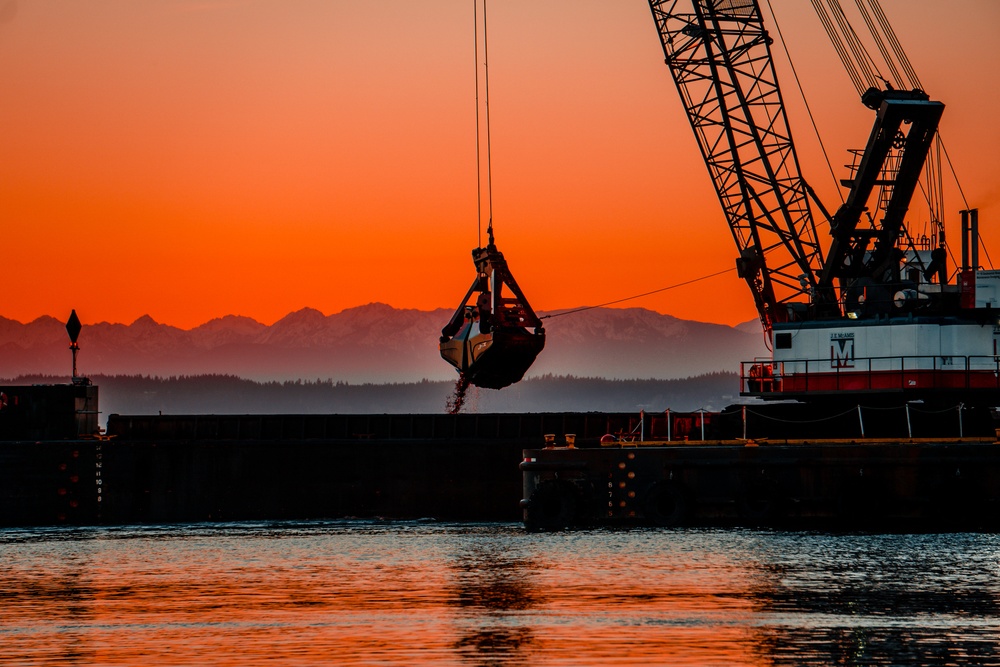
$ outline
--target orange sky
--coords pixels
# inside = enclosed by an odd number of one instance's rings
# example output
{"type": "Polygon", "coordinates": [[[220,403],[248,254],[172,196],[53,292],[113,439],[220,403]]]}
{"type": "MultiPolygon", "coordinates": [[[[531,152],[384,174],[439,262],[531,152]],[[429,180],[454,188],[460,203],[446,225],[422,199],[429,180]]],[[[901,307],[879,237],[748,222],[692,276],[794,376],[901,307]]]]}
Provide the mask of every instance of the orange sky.
{"type": "MultiPolygon", "coordinates": [[[[84,322],[130,322],[143,314],[186,329],[227,313],[242,314],[267,323],[306,305],[328,313],[374,301],[421,309],[456,306],[474,276],[469,252],[476,245],[475,116],[471,0],[432,0],[390,4],[359,0],[91,0],[0,0],[0,203],[5,281],[0,315],[24,321],[77,309],[84,322]]],[[[730,268],[736,252],[662,56],[647,3],[640,0],[498,0],[489,5],[494,218],[499,246],[536,310],[552,310],[609,301],[730,268]]],[[[947,105],[941,129],[970,205],[979,207],[986,240],[1000,266],[996,229],[1000,214],[1000,77],[1000,4],[991,0],[881,0],[927,91],[947,105]]],[[[835,166],[846,161],[846,148],[864,146],[872,115],[861,106],[807,2],[773,1],[835,166]]],[[[733,324],[755,318],[749,291],[733,274],[628,303],[687,318],[733,324]]],[[[831,209],[839,202],[789,78],[783,84],[806,175],[831,209]]],[[[946,202],[953,230],[963,204],[951,186],[946,202]]],[[[920,224],[928,214],[915,202],[911,217],[920,224]]],[[[778,53],[779,77],[788,69],[778,53]]]]}

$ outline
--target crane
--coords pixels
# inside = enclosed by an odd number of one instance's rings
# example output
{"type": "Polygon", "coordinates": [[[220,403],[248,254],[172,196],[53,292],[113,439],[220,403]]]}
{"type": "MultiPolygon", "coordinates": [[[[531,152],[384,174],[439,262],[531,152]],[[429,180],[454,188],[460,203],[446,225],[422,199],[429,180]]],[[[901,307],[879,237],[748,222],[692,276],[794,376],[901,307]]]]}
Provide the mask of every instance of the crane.
{"type": "MultiPolygon", "coordinates": [[[[743,363],[741,394],[769,399],[856,400],[860,394],[882,402],[959,400],[993,405],[1000,396],[1000,322],[994,309],[1000,305],[1000,273],[978,267],[978,212],[963,210],[963,251],[958,284],[949,284],[943,230],[934,248],[913,243],[905,226],[905,216],[934,141],[944,105],[930,98],[917,83],[908,89],[894,86],[865,63],[860,74],[852,74],[864,105],[876,114],[867,142],[842,184],[849,190],[843,204],[831,215],[802,175],[771,53],[772,42],[757,0],[648,0],[665,58],[736,244],[738,275],[748,283],[772,354],[771,359],[743,363]],[[821,245],[813,207],[829,226],[830,241],[821,245]]],[[[870,28],[890,30],[876,0],[867,8],[858,0],[870,28]]],[[[823,15],[828,29],[843,18],[837,0],[829,0],[836,16],[823,15]]],[[[843,56],[858,51],[851,31],[838,51],[843,56]]],[[[913,71],[904,60],[902,68],[891,67],[894,78],[913,71]]]]}

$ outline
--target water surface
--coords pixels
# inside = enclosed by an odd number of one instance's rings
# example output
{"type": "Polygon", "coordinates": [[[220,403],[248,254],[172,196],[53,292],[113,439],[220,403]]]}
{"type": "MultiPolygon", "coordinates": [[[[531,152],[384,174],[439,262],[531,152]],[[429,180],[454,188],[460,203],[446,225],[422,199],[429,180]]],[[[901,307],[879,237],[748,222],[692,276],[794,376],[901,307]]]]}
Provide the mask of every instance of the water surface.
{"type": "Polygon", "coordinates": [[[289,665],[627,665],[1000,665],[1000,536],[976,534],[922,535],[841,535],[733,530],[602,530],[529,535],[517,524],[343,522],[206,524],[170,526],[0,531],[0,665],[205,665],[250,664],[289,665]]]}

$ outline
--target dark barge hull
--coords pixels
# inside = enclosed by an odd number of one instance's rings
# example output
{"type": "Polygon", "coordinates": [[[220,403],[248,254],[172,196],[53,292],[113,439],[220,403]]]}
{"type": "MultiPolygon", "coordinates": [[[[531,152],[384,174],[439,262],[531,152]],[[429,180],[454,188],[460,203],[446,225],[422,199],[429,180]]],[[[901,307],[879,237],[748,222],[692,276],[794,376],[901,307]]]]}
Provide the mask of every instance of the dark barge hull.
{"type": "Polygon", "coordinates": [[[1000,530],[1000,445],[991,408],[963,406],[878,404],[862,407],[830,403],[822,405],[784,404],[762,407],[735,406],[722,412],[643,416],[627,437],[604,437],[600,443],[583,442],[584,447],[556,446],[526,449],[521,467],[524,485],[521,503],[524,523],[529,530],[547,530],[578,526],[642,524],[660,526],[729,525],[842,530],[1000,530]]]}
{"type": "MultiPolygon", "coordinates": [[[[757,442],[731,440],[696,442],[709,415],[638,415],[634,413],[574,413],[411,415],[259,415],[109,416],[106,434],[86,437],[96,430],[97,387],[71,386],[51,388],[2,387],[11,401],[0,417],[0,526],[22,526],[360,518],[525,521],[531,530],[580,525],[654,524],[661,525],[721,524],[895,529],[1000,530],[1000,448],[995,437],[974,440],[942,436],[927,442],[907,439],[757,442]],[[572,436],[577,447],[540,447],[549,435],[561,446],[572,436]],[[661,441],[651,444],[623,442],[636,434],[661,441]],[[687,437],[689,442],[662,442],[664,437],[687,437]],[[613,433],[615,446],[601,446],[613,433]]],[[[717,437],[716,428],[709,424],[705,437],[717,437]]]]}
{"type": "Polygon", "coordinates": [[[549,530],[580,526],[641,524],[659,526],[730,525],[804,529],[917,531],[1000,530],[1000,446],[992,439],[847,441],[714,442],[617,446],[598,449],[526,449],[521,467],[524,481],[523,519],[528,530],[549,530]]]}
{"type": "Polygon", "coordinates": [[[635,415],[599,413],[537,413],[533,414],[261,415],[109,416],[106,434],[100,437],[22,437],[0,442],[0,526],[71,525],[215,521],[331,519],[344,517],[470,521],[520,521],[521,478],[518,469],[523,449],[544,442],[544,434],[580,433],[595,440],[612,428],[625,428],[635,415]]]}

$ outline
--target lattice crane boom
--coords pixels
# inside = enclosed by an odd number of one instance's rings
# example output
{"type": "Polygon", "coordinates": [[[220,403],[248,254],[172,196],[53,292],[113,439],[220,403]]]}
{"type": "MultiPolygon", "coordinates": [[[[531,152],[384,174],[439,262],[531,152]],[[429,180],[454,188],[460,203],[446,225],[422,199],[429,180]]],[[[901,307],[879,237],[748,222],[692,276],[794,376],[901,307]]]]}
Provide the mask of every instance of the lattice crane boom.
{"type": "Polygon", "coordinates": [[[648,0],[666,58],[738,249],[737,269],[750,288],[764,329],[770,331],[772,323],[788,321],[794,304],[801,304],[800,311],[811,301],[824,263],[808,198],[808,188],[802,178],[770,52],[770,41],[756,0],[648,0]]]}

